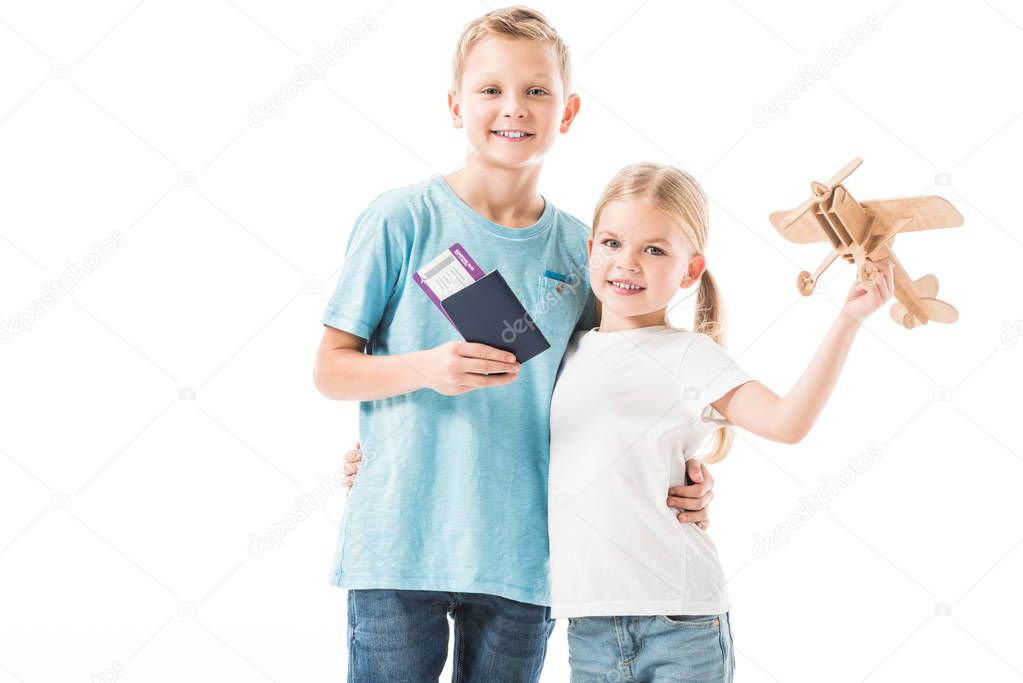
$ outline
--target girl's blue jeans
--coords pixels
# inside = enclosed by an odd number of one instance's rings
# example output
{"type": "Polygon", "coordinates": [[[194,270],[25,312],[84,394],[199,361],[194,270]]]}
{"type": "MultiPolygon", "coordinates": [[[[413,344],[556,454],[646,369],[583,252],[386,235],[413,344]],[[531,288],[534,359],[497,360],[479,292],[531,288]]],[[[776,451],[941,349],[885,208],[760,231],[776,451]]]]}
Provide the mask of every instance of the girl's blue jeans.
{"type": "Polygon", "coordinates": [[[652,682],[729,683],[733,680],[734,660],[732,637],[728,613],[704,616],[624,616],[569,618],[568,623],[569,655],[571,670],[571,683],[613,683],[652,682]]]}

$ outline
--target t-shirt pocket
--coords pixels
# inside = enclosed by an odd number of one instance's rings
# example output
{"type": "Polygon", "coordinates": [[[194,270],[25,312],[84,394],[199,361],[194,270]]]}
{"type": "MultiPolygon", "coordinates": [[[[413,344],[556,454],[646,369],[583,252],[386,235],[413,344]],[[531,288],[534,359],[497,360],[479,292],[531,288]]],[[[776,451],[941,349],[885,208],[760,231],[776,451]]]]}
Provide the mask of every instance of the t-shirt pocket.
{"type": "Polygon", "coordinates": [[[580,301],[585,301],[586,291],[580,291],[588,286],[586,282],[575,274],[570,272],[562,272],[554,268],[546,268],[538,274],[537,295],[530,310],[530,314],[537,322],[542,318],[550,320],[553,315],[559,315],[564,318],[572,317],[572,325],[578,317],[580,301]]]}

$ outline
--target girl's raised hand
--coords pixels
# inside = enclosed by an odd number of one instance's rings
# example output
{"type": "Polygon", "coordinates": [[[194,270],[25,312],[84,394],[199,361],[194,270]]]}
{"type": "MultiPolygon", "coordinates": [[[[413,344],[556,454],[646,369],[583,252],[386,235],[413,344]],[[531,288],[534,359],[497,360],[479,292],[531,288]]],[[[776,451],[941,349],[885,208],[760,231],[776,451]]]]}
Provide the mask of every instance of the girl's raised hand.
{"type": "Polygon", "coordinates": [[[890,298],[894,291],[894,280],[892,262],[886,258],[877,262],[878,271],[872,286],[865,286],[858,279],[851,289],[846,302],[842,309],[843,313],[860,323],[871,314],[883,306],[890,298]]]}

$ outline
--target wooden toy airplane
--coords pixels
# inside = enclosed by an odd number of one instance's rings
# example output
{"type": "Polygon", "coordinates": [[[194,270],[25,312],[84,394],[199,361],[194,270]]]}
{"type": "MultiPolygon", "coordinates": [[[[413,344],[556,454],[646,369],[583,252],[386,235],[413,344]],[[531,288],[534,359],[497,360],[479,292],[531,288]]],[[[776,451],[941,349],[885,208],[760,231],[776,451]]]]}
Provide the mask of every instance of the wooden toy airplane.
{"type": "Polygon", "coordinates": [[[932,273],[913,281],[892,252],[892,244],[897,233],[961,226],[964,218],[946,199],[936,196],[927,196],[858,202],[851,196],[842,183],[863,161],[856,157],[826,183],[811,182],[812,196],[793,210],[772,213],[769,220],[782,236],[795,243],[831,242],[833,249],[813,274],[803,270],[797,280],[798,290],[805,296],[810,295],[822,273],[840,256],[849,262],[857,264],[859,281],[868,286],[872,284],[878,272],[875,262],[887,257],[893,265],[896,303],[890,309],[891,318],[909,329],[929,322],[955,323],[959,314],[952,305],[937,299],[938,280],[932,273]]]}

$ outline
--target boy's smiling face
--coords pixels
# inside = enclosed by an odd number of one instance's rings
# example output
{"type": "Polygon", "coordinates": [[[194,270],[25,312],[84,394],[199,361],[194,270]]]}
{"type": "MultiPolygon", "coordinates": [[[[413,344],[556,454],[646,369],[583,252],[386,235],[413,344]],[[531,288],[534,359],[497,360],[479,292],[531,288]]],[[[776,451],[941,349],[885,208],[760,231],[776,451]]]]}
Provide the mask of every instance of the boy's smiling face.
{"type": "Polygon", "coordinates": [[[628,198],[608,203],[601,212],[596,232],[588,242],[590,261],[590,283],[595,295],[601,302],[602,327],[607,326],[613,329],[626,329],[651,325],[663,324],[667,307],[679,289],[691,286],[704,270],[704,255],[690,252],[681,231],[672,218],[646,198],[628,198]]]}
{"type": "Polygon", "coordinates": [[[473,46],[466,58],[458,90],[449,92],[448,101],[454,127],[464,128],[473,153],[488,164],[505,168],[522,168],[540,163],[559,133],[568,132],[579,106],[579,99],[577,95],[566,96],[563,78],[557,61],[551,50],[541,43],[533,40],[490,36],[473,46]]]}

